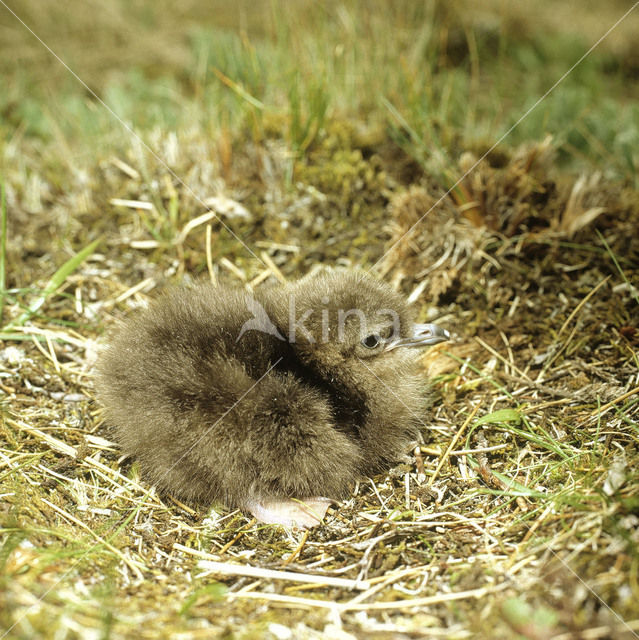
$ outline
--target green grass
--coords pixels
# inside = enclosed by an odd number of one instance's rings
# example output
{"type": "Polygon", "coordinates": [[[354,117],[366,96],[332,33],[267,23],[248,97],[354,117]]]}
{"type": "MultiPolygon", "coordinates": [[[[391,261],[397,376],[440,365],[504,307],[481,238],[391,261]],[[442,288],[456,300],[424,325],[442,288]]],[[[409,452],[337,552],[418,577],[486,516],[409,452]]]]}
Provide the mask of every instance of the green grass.
{"type": "MultiPolygon", "coordinates": [[[[478,30],[461,6],[448,9],[436,2],[380,4],[370,13],[362,13],[357,4],[304,4],[299,12],[286,10],[277,3],[256,5],[255,22],[245,32],[186,23],[176,39],[183,48],[182,65],[168,65],[171,73],[163,75],[161,67],[133,68],[104,81],[96,72],[99,57],[81,62],[70,44],[69,63],[119,117],[145,136],[155,127],[178,131],[194,126],[208,132],[246,127],[253,139],[264,139],[276,117],[279,131],[293,151],[303,152],[322,130],[325,119],[360,114],[389,127],[400,144],[429,170],[445,171],[463,148],[484,148],[496,140],[578,60],[591,42],[576,34],[547,33],[533,24],[522,39],[497,22],[478,30]]],[[[564,159],[578,164],[608,162],[608,170],[631,180],[636,175],[637,108],[632,102],[632,89],[619,69],[611,68],[611,55],[604,44],[584,61],[508,137],[509,145],[554,134],[564,159]]],[[[4,108],[13,123],[25,128],[25,134],[53,141],[60,138],[90,145],[99,142],[101,149],[123,144],[128,137],[117,122],[61,68],[52,63],[54,77],[63,79],[54,93],[30,77],[30,69],[11,70],[4,108]]],[[[155,25],[165,26],[166,16],[156,9],[153,18],[155,25]]],[[[141,20],[137,25],[144,38],[152,23],[141,20]]],[[[37,44],[22,33],[25,44],[35,49],[37,44]]],[[[59,55],[66,57],[63,43],[59,55]]]]}

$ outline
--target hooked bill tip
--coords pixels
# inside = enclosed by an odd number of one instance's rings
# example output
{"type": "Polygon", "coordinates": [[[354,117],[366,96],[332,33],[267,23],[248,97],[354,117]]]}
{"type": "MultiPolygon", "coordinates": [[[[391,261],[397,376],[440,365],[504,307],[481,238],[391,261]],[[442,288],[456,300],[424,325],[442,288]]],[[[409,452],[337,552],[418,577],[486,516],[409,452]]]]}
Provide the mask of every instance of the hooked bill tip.
{"type": "Polygon", "coordinates": [[[428,323],[430,324],[415,324],[413,328],[413,332],[411,336],[393,341],[387,346],[387,350],[391,350],[400,347],[423,347],[437,344],[449,340],[451,336],[448,330],[442,328],[437,325],[428,323]]]}
{"type": "Polygon", "coordinates": [[[426,324],[415,324],[413,338],[419,341],[424,345],[430,345],[449,340],[451,336],[449,331],[435,324],[428,323],[426,324]]]}

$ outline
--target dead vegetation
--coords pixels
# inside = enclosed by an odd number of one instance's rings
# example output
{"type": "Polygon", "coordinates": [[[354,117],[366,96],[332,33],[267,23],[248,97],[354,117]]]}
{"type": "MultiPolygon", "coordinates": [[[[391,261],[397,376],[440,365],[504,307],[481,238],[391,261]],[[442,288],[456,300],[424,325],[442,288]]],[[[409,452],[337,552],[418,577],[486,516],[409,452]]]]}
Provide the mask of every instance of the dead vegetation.
{"type": "MultiPolygon", "coordinates": [[[[100,330],[174,276],[206,270],[207,259],[213,274],[242,284],[279,278],[313,268],[314,226],[299,224],[286,246],[262,236],[247,203],[201,191],[197,197],[229,211],[222,225],[188,204],[193,193],[166,178],[159,181],[162,197],[155,201],[135,183],[139,173],[133,161],[113,162],[100,168],[115,217],[103,221],[104,242],[27,321],[5,328],[1,355],[3,392],[2,505],[4,587],[2,593],[3,623],[12,637],[48,637],[51,624],[77,638],[93,631],[113,637],[214,634],[231,637],[512,637],[513,632],[527,638],[632,637],[636,633],[638,492],[637,463],[639,382],[637,356],[638,211],[636,193],[590,176],[559,182],[549,140],[515,152],[497,167],[483,160],[449,197],[434,188],[426,176],[405,187],[395,182],[388,206],[389,233],[375,255],[389,248],[379,271],[411,295],[424,319],[435,319],[455,332],[455,341],[427,353],[424,366],[434,376],[439,399],[424,428],[425,445],[387,476],[361,482],[320,528],[304,533],[257,525],[238,512],[199,513],[169,497],[161,498],[138,477],[135,463],[120,460],[92,397],[91,372],[100,330]],[[172,193],[186,207],[164,236],[147,237],[162,206],[170,210],[172,193]],[[261,251],[263,262],[221,244],[226,223],[261,251]]],[[[270,225],[319,211],[330,221],[334,207],[311,184],[285,196],[291,203],[262,213],[270,225]]],[[[34,295],[24,291],[5,308],[5,319],[17,319],[34,295]]],[[[356,264],[363,253],[356,242],[344,256],[356,264]]]]}

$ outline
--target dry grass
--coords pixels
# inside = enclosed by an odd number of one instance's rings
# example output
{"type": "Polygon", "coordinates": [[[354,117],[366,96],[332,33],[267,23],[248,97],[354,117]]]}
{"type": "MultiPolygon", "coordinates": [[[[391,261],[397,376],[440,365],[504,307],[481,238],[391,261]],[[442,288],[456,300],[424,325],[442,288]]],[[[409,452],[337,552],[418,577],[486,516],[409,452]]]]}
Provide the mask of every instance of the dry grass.
{"type": "MultiPolygon", "coordinates": [[[[582,180],[557,188],[549,141],[516,153],[501,170],[483,164],[468,180],[467,192],[480,201],[509,191],[511,205],[483,225],[483,209],[449,197],[407,236],[403,236],[434,198],[426,184],[399,191],[390,204],[392,235],[381,271],[422,305],[421,314],[455,330],[455,344],[429,351],[424,362],[441,395],[424,430],[426,445],[387,476],[361,483],[321,527],[304,534],[256,524],[237,512],[198,513],[174,500],[161,500],[127,461],[121,461],[92,399],[91,373],[99,327],[139,304],[164,281],[163,268],[186,274],[193,251],[205,265],[207,221],[145,249],[135,249],[137,236],[107,230],[103,252],[89,257],[44,304],[41,318],[4,330],[24,340],[6,344],[2,352],[3,426],[3,622],[15,637],[47,637],[52,626],[72,636],[155,637],[161,634],[303,637],[343,634],[413,637],[490,637],[631,637],[636,629],[638,491],[637,465],[639,382],[636,350],[638,255],[636,194],[602,183],[596,190],[599,215],[588,215],[590,192],[574,195],[582,180]],[[579,201],[586,225],[560,226],[579,201]],[[549,196],[541,204],[529,205],[541,174],[549,196]],[[133,263],[147,278],[129,274],[133,263]],[[522,162],[532,154],[543,164],[522,162]]],[[[210,262],[216,277],[259,281],[298,271],[290,257],[312,266],[312,246],[294,242],[283,248],[252,236],[267,260],[217,255],[211,233],[210,262]]],[[[5,314],[20,318],[20,308],[9,302],[5,314]]]]}
{"type": "MultiPolygon", "coordinates": [[[[2,140],[0,166],[8,198],[2,222],[8,222],[0,353],[1,426],[0,449],[0,626],[10,638],[439,638],[635,638],[639,633],[639,237],[639,200],[630,153],[625,171],[607,172],[620,158],[605,146],[589,162],[603,166],[579,176],[565,171],[566,140],[539,137],[522,147],[501,147],[473,168],[449,196],[446,191],[487,149],[445,119],[451,114],[438,110],[435,119],[443,156],[424,146],[416,127],[424,112],[404,122],[348,110],[354,97],[341,77],[339,109],[306,102],[315,94],[303,83],[302,108],[264,113],[251,104],[234,123],[151,128],[143,136],[158,156],[147,155],[139,141],[100,138],[105,153],[87,155],[60,130],[49,139],[23,137],[22,130],[2,140]],[[104,331],[173,282],[210,277],[249,286],[301,276],[320,264],[373,268],[414,300],[422,320],[436,321],[454,332],[454,341],[425,353],[424,369],[433,379],[438,398],[423,430],[426,443],[387,475],[362,481],[318,528],[302,533],[257,524],[243,514],[215,506],[207,514],[156,493],[139,475],[135,461],[121,459],[93,397],[91,371],[104,331]]],[[[449,58],[440,64],[454,78],[454,55],[468,55],[474,31],[461,40],[437,7],[435,39],[449,58]]],[[[418,78],[417,46],[402,58],[402,72],[377,60],[356,82],[418,78]]],[[[147,46],[144,32],[139,41],[169,66],[187,55],[183,40],[163,49],[166,36],[147,46]]],[[[306,43],[307,17],[287,36],[305,66],[321,48],[306,43]]],[[[360,28],[377,34],[383,19],[351,23],[355,4],[338,13],[340,28],[361,39],[360,28]]],[[[228,64],[224,91],[253,90],[249,68],[228,64]]],[[[109,49],[114,33],[126,39],[138,33],[112,8],[112,26],[100,34],[109,49]]],[[[510,16],[513,33],[535,39],[515,9],[510,16]]],[[[3,107],[3,123],[11,122],[29,100],[3,107]]],[[[397,82],[391,95],[410,112],[411,99],[397,82]]],[[[629,74],[633,60],[620,36],[606,54],[620,47],[629,74]]],[[[473,16],[488,29],[497,9],[473,16]]],[[[27,1],[26,12],[41,29],[40,17],[27,1]]],[[[69,38],[69,51],[82,52],[82,42],[69,38]]],[[[88,74],[101,58],[85,59],[88,74]]],[[[278,101],[267,90],[253,98],[278,101]]],[[[336,44],[324,34],[326,52],[336,44]]],[[[249,35],[261,27],[248,21],[249,35]]]]}

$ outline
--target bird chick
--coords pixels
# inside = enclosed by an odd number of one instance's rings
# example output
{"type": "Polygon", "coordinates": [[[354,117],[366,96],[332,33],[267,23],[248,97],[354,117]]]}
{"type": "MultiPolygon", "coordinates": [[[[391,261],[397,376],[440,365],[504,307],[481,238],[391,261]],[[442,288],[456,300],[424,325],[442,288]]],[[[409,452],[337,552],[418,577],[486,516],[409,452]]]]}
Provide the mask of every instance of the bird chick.
{"type": "Polygon", "coordinates": [[[159,488],[187,501],[208,505],[216,501],[251,511],[260,521],[307,527],[320,523],[330,503],[347,495],[354,480],[389,468],[404,453],[427,415],[428,385],[418,366],[418,348],[448,339],[448,333],[435,325],[417,325],[404,298],[385,284],[358,272],[329,272],[286,285],[267,287],[254,292],[209,284],[175,290],[123,325],[97,361],[96,394],[124,452],[138,460],[143,474],[159,488]]]}

